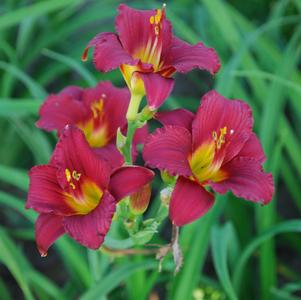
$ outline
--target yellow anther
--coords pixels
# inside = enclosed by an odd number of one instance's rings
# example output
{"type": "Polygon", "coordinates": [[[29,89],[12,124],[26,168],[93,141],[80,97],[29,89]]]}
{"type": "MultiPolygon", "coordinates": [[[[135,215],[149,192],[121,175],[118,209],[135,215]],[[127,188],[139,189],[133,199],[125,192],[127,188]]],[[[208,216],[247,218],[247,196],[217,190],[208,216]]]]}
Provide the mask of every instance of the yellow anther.
{"type": "Polygon", "coordinates": [[[226,126],[220,129],[220,135],[223,136],[226,134],[227,134],[227,127],[226,126]]]}
{"type": "Polygon", "coordinates": [[[93,103],[92,102],[91,109],[93,114],[93,118],[95,118],[99,117],[100,114],[103,110],[103,100],[101,97],[100,100],[93,103]]]}
{"type": "Polygon", "coordinates": [[[76,188],[74,184],[75,183],[70,182],[69,184],[72,189],[75,190],[76,188]]]}
{"type": "Polygon", "coordinates": [[[77,173],[75,170],[72,172],[72,176],[75,180],[79,181],[80,177],[81,177],[81,173],[77,173]]]}
{"type": "Polygon", "coordinates": [[[67,181],[70,182],[71,180],[71,173],[69,169],[67,167],[65,170],[65,176],[67,181]]]}
{"type": "Polygon", "coordinates": [[[162,15],[162,13],[161,9],[157,9],[157,14],[155,16],[155,24],[158,25],[160,23],[162,15]]]}
{"type": "Polygon", "coordinates": [[[222,144],[224,144],[225,142],[225,136],[227,133],[227,128],[226,126],[222,128],[220,128],[220,135],[218,136],[216,131],[213,131],[212,134],[213,140],[215,141],[216,147],[218,150],[221,148],[222,144]]]}
{"type": "Polygon", "coordinates": [[[151,16],[149,21],[151,22],[149,23],[153,25],[155,22],[155,17],[153,16],[151,16]]]}
{"type": "Polygon", "coordinates": [[[217,133],[218,132],[214,131],[212,133],[213,140],[216,141],[217,141],[218,137],[217,138],[217,133]]]}

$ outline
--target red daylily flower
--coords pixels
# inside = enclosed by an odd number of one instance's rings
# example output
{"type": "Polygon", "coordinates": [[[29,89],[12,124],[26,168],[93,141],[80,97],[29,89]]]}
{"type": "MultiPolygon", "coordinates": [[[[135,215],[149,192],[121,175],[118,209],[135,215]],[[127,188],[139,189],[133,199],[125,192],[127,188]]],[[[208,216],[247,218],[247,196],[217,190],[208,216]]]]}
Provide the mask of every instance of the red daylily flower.
{"type": "Polygon", "coordinates": [[[263,204],[269,203],[272,198],[274,187],[272,175],[263,172],[262,164],[266,159],[257,136],[252,132],[253,122],[252,112],[249,106],[240,100],[229,100],[220,95],[215,91],[210,91],[202,99],[201,104],[195,116],[190,112],[182,109],[157,114],[156,118],[166,126],[157,130],[154,134],[150,135],[144,146],[143,155],[147,165],[167,171],[172,175],[179,175],[171,197],[169,215],[175,225],[180,226],[192,222],[206,213],[214,203],[214,195],[204,188],[210,186],[214,191],[222,194],[230,190],[238,197],[263,204]]]}
{"type": "MultiPolygon", "coordinates": [[[[129,104],[130,96],[128,89],[114,87],[110,82],[106,81],[100,83],[94,88],[83,89],[76,86],[71,86],[64,89],[57,95],[53,94],[48,97],[39,110],[40,118],[36,123],[38,127],[48,131],[57,130],[59,135],[66,125],[75,125],[83,131],[90,146],[95,149],[95,152],[105,158],[111,163],[113,167],[118,167],[122,165],[124,161],[123,157],[115,146],[116,135],[118,127],[125,131],[127,122],[126,119],[126,112],[129,104]]],[[[134,157],[136,154],[135,145],[143,142],[148,134],[146,125],[135,133],[133,144],[134,157]]]]}
{"type": "Polygon", "coordinates": [[[117,34],[107,32],[99,34],[92,39],[85,50],[82,58],[86,61],[89,48],[95,47],[93,56],[94,64],[99,71],[106,72],[120,67],[122,73],[129,88],[133,94],[146,94],[149,107],[152,110],[157,109],[170,94],[174,84],[174,80],[170,77],[176,72],[186,73],[195,68],[204,69],[213,74],[219,70],[220,66],[219,59],[214,49],[205,47],[203,43],[200,42],[195,45],[191,45],[179,39],[172,34],[172,26],[169,20],[166,19],[165,6],[161,9],[153,10],[136,10],[121,4],[119,7],[119,14],[116,19],[116,30],[117,34]]]}
{"type": "Polygon", "coordinates": [[[154,176],[153,172],[143,167],[133,166],[125,166],[113,170],[106,160],[100,158],[89,146],[82,132],[75,127],[67,126],[62,132],[49,164],[32,167],[30,171],[30,183],[26,208],[31,208],[38,212],[39,216],[36,222],[36,240],[39,251],[42,256],[46,255],[49,248],[57,238],[66,233],[81,244],[92,249],[97,249],[102,244],[110,226],[116,205],[121,199],[140,190],[151,181],[154,176]]]}

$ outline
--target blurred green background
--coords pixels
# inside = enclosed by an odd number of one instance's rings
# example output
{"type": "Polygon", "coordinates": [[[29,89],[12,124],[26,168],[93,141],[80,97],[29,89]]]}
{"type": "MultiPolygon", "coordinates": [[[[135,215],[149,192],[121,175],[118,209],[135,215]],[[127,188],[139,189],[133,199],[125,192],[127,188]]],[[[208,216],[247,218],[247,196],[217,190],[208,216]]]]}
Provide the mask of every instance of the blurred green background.
{"type": "MultiPolygon", "coordinates": [[[[118,70],[107,74],[96,73],[91,61],[83,64],[79,58],[87,42],[98,32],[114,30],[114,18],[119,1],[87,0],[1,0],[0,5],[0,232],[0,299],[126,299],[135,300],[152,299],[186,300],[253,299],[301,299],[301,125],[301,73],[300,69],[301,37],[301,1],[277,0],[230,0],[183,0],[167,1],[167,16],[172,21],[175,34],[192,44],[202,39],[207,46],[215,47],[222,61],[222,68],[214,78],[203,72],[193,71],[188,76],[176,75],[176,88],[164,108],[169,109],[183,106],[194,111],[202,94],[213,87],[226,97],[239,98],[248,102],[254,110],[255,130],[261,140],[268,158],[264,169],[273,172],[276,188],[275,198],[268,206],[262,207],[237,199],[230,194],[219,198],[211,212],[201,219],[182,228],[180,241],[184,254],[184,266],[175,277],[171,258],[165,259],[162,272],[158,273],[156,259],[150,256],[112,257],[100,252],[86,250],[67,237],[62,238],[51,248],[47,258],[40,258],[34,244],[34,227],[35,213],[24,209],[28,184],[27,172],[32,165],[47,163],[56,140],[55,135],[45,133],[35,127],[38,109],[48,93],[57,92],[67,85],[94,86],[98,80],[108,79],[120,86],[125,85],[118,70]]],[[[143,9],[160,7],[162,3],[151,1],[126,1],[129,5],[143,9]]],[[[162,235],[154,237],[153,242],[163,244],[169,240],[170,227],[166,222],[161,228],[162,235]]],[[[154,185],[152,208],[158,204],[158,186],[154,185]]],[[[122,237],[122,233],[114,232],[114,238],[122,237]]]]}

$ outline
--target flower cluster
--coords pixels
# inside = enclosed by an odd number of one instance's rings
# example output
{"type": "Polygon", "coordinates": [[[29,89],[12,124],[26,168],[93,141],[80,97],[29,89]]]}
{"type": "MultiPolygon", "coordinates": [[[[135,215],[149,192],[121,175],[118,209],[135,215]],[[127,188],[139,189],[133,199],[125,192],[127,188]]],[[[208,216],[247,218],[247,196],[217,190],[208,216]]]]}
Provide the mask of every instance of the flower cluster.
{"type": "Polygon", "coordinates": [[[33,167],[29,172],[30,184],[26,208],[32,208],[40,214],[36,222],[36,241],[40,254],[44,257],[55,240],[65,233],[87,248],[96,249],[102,245],[113,220],[122,219],[130,235],[137,241],[137,233],[146,226],[137,215],[145,212],[151,197],[151,183],[155,173],[148,168],[158,168],[165,185],[170,193],[161,193],[162,207],[169,207],[169,217],[174,226],[182,226],[203,216],[214,204],[214,192],[222,194],[230,190],[238,197],[266,205],[272,198],[274,190],[272,175],[265,173],[262,167],[265,157],[259,141],[253,131],[253,120],[251,108],[241,100],[228,100],[213,89],[203,96],[196,114],[184,109],[161,112],[157,111],[173,90],[174,82],[173,75],[177,72],[186,73],[196,67],[214,74],[220,69],[220,62],[215,50],[207,47],[201,42],[191,45],[173,35],[171,22],[166,18],[165,4],[161,9],[144,11],[132,9],[121,3],[116,21],[116,33],[106,32],[96,35],[89,43],[83,54],[83,60],[87,60],[89,49],[93,47],[93,61],[97,70],[104,72],[119,68],[128,87],[116,88],[109,82],[101,82],[95,87],[85,89],[75,86],[66,87],[60,93],[49,95],[40,109],[40,119],[36,122],[39,128],[49,131],[56,130],[59,139],[48,164],[33,167]],[[163,126],[150,134],[146,122],[152,118],[158,120],[163,126]],[[142,157],[147,167],[135,165],[138,152],[137,144],[143,144],[142,157]],[[148,104],[141,110],[141,99],[145,96],[148,104]],[[129,221],[135,223],[136,231],[132,231],[129,221]]]}

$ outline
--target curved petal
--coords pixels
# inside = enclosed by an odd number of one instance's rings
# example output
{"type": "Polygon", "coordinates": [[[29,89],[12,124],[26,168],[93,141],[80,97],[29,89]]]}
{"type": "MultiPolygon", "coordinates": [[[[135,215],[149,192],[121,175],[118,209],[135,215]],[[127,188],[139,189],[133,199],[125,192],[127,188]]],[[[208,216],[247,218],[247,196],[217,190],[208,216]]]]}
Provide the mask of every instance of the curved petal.
{"type": "MultiPolygon", "coordinates": [[[[129,7],[124,4],[120,4],[118,10],[119,14],[116,18],[116,24],[115,22],[116,31],[118,32],[120,40],[123,46],[130,55],[135,56],[140,56],[136,54],[141,52],[143,53],[147,47],[148,41],[154,41],[156,37],[154,27],[150,24],[150,20],[151,16],[155,16],[157,11],[155,9],[151,10],[140,10],[134,9],[129,7]]],[[[161,57],[164,57],[166,52],[170,47],[172,35],[172,29],[171,24],[165,17],[165,12],[162,12],[161,25],[160,40],[162,43],[162,48],[161,57]]]]}
{"type": "Polygon", "coordinates": [[[47,256],[47,253],[49,248],[59,237],[65,233],[62,220],[63,220],[63,217],[51,214],[40,214],[37,219],[35,225],[35,236],[37,247],[41,256],[43,257],[47,256]]]}
{"type": "Polygon", "coordinates": [[[272,199],[274,191],[274,186],[272,174],[264,172],[260,163],[253,159],[246,157],[236,157],[222,168],[230,175],[228,179],[219,183],[211,184],[212,188],[217,192],[222,194],[230,190],[238,197],[241,197],[251,201],[258,202],[264,204],[268,204],[272,199]]]}
{"type": "Polygon", "coordinates": [[[69,91],[63,91],[58,95],[49,95],[39,110],[40,119],[36,122],[36,126],[43,129],[48,131],[55,130],[61,131],[68,124],[75,124],[79,121],[86,119],[90,115],[88,110],[81,101],[76,98],[74,98],[70,95],[75,91],[71,91],[69,87],[69,91]]]}
{"type": "Polygon", "coordinates": [[[169,111],[165,111],[156,113],[154,118],[164,125],[174,125],[183,127],[191,131],[191,128],[192,122],[194,118],[194,114],[188,110],[184,109],[174,109],[176,110],[169,111]]]}
{"type": "Polygon", "coordinates": [[[127,196],[137,192],[147,184],[151,182],[155,174],[150,170],[146,168],[138,166],[124,166],[114,171],[111,177],[110,181],[109,190],[116,200],[117,201],[121,200],[127,196]]]}
{"type": "Polygon", "coordinates": [[[29,173],[30,182],[27,200],[26,205],[26,209],[31,208],[41,213],[54,213],[60,215],[70,215],[74,214],[74,211],[67,203],[64,196],[64,192],[59,184],[56,176],[57,168],[49,165],[40,165],[32,168],[29,173]]]}
{"type": "Polygon", "coordinates": [[[105,190],[108,185],[111,169],[109,165],[105,160],[98,157],[89,146],[82,131],[73,126],[66,126],[60,137],[60,139],[55,148],[51,161],[58,169],[57,176],[60,185],[64,188],[69,184],[66,179],[65,170],[68,169],[72,172],[75,171],[91,179],[100,187],[105,190]]]}
{"type": "Polygon", "coordinates": [[[178,38],[174,37],[172,41],[172,44],[169,56],[171,58],[166,63],[171,65],[179,72],[186,73],[190,71],[195,68],[197,68],[208,71],[212,74],[216,73],[220,67],[220,62],[217,54],[213,48],[207,48],[204,44],[200,42],[194,45],[191,45],[182,40],[178,38]]]}
{"type": "Polygon", "coordinates": [[[182,127],[174,126],[167,126],[162,128],[158,129],[154,133],[149,136],[145,144],[143,151],[143,157],[145,161],[148,166],[162,170],[166,170],[172,175],[179,175],[188,176],[192,175],[188,161],[188,157],[191,152],[191,136],[190,132],[186,129],[182,127]]]}
{"type": "Polygon", "coordinates": [[[155,110],[160,107],[163,103],[169,96],[172,91],[174,84],[174,79],[170,78],[166,78],[156,73],[139,73],[139,74],[143,81],[148,104],[150,110],[155,110]]]}
{"type": "Polygon", "coordinates": [[[252,133],[253,121],[252,112],[249,106],[241,100],[230,100],[225,98],[213,89],[202,97],[201,104],[198,110],[192,125],[192,131],[193,147],[195,151],[204,142],[213,141],[213,132],[219,133],[222,128],[226,127],[225,142],[225,147],[224,145],[225,152],[224,163],[230,160],[240,152],[246,142],[250,137],[252,133]]]}
{"type": "Polygon", "coordinates": [[[89,43],[84,52],[82,56],[83,61],[87,60],[87,56],[88,54],[89,48],[94,47],[93,59],[96,69],[102,72],[107,72],[117,68],[122,64],[126,64],[135,65],[138,61],[133,60],[131,56],[124,50],[119,40],[117,35],[113,33],[105,32],[106,33],[101,33],[94,37],[89,43]]]}
{"type": "Polygon", "coordinates": [[[102,121],[106,126],[107,130],[108,140],[111,141],[116,135],[117,130],[120,126],[122,128],[126,123],[126,114],[130,99],[130,93],[128,88],[119,88],[115,87],[110,81],[105,81],[100,83],[94,88],[89,88],[84,91],[83,100],[86,105],[91,109],[91,107],[95,101],[99,101],[101,99],[103,102],[102,121]]]}
{"type": "Polygon", "coordinates": [[[257,136],[253,133],[252,133],[250,137],[244,145],[240,152],[239,152],[238,156],[243,157],[248,157],[256,160],[261,163],[263,163],[266,159],[263,149],[259,140],[257,136]]]}
{"type": "Polygon", "coordinates": [[[101,159],[105,159],[110,165],[112,170],[113,170],[120,167],[124,164],[124,159],[122,155],[116,147],[116,145],[112,143],[105,146],[106,147],[97,148],[93,149],[94,151],[101,159]]]}
{"type": "Polygon", "coordinates": [[[171,196],[169,214],[169,216],[173,223],[178,226],[182,226],[192,222],[204,215],[214,204],[214,195],[208,192],[201,186],[195,182],[183,177],[179,177],[175,186],[175,188],[171,196]]]}
{"type": "Polygon", "coordinates": [[[102,244],[111,224],[112,218],[115,212],[116,202],[112,195],[105,193],[100,202],[98,206],[90,213],[86,215],[80,216],[76,216],[66,217],[63,219],[63,223],[66,233],[78,242],[83,245],[89,248],[94,249],[98,249],[102,244]]]}
{"type": "Polygon", "coordinates": [[[61,95],[66,95],[71,97],[77,100],[81,101],[83,92],[83,89],[81,87],[75,86],[69,86],[65,88],[58,94],[61,95]]]}

